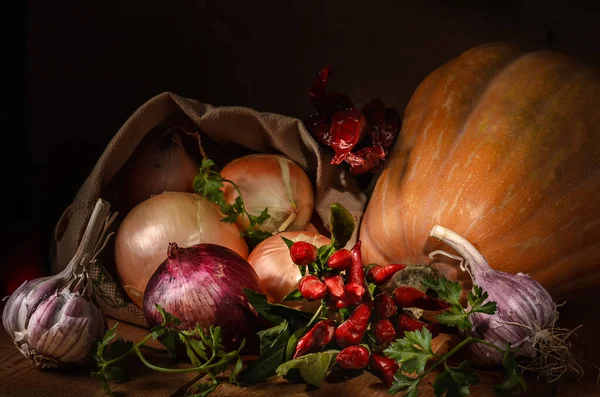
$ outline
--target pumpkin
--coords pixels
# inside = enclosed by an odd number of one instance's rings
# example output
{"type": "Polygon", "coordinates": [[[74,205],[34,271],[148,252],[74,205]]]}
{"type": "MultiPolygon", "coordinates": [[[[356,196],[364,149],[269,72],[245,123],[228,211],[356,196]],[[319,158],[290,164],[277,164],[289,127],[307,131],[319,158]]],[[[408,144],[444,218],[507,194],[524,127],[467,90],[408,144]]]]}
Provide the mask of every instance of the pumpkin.
{"type": "Polygon", "coordinates": [[[427,256],[432,250],[441,249],[453,253],[450,248],[429,236],[433,226],[439,224],[465,237],[484,255],[494,269],[514,273],[527,273],[543,285],[556,298],[570,296],[600,283],[600,76],[597,70],[562,54],[546,51],[523,53],[509,45],[493,43],[473,48],[435,70],[418,86],[405,110],[401,132],[377,181],[362,222],[360,232],[365,263],[429,263],[440,268],[446,276],[456,277],[460,272],[452,258],[433,262],[427,256]]]}

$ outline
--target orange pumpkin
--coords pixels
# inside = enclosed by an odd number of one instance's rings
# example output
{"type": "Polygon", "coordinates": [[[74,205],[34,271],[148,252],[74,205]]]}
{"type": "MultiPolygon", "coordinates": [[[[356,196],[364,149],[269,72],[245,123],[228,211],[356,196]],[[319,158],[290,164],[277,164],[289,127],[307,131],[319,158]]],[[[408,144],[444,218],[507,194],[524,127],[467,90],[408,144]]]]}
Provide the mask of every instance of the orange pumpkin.
{"type": "Polygon", "coordinates": [[[489,44],[471,49],[432,72],[418,87],[405,111],[401,133],[379,178],[365,213],[360,232],[365,263],[430,263],[428,253],[436,249],[452,250],[428,236],[437,223],[456,232],[471,242],[496,270],[527,273],[544,285],[555,298],[566,297],[592,286],[600,286],[600,76],[598,71],[564,55],[543,51],[525,54],[505,44],[489,44]]]}

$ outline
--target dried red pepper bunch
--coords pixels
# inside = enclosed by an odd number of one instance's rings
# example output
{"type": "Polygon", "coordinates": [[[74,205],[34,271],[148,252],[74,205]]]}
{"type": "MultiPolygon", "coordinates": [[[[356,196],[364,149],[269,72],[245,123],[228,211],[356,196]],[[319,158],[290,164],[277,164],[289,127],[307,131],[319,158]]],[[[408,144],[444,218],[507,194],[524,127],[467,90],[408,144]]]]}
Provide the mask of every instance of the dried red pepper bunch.
{"type": "Polygon", "coordinates": [[[331,74],[330,66],[326,67],[318,73],[312,84],[309,94],[310,101],[316,112],[308,117],[305,123],[309,131],[317,141],[332,148],[336,152],[331,164],[340,164],[344,161],[349,164],[351,173],[355,175],[378,171],[383,164],[390,148],[399,132],[401,122],[399,112],[394,108],[386,108],[382,100],[378,98],[371,99],[359,110],[347,95],[327,90],[327,84],[331,74]],[[370,141],[360,149],[359,145],[365,136],[369,136],[370,141]]]}

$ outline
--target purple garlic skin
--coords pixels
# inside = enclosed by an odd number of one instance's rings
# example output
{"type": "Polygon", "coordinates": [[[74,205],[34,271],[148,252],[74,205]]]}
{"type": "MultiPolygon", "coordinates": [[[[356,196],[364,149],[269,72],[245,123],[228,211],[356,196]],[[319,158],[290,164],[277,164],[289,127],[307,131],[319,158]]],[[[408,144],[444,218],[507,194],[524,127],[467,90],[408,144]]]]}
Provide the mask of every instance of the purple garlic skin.
{"type": "MultiPolygon", "coordinates": [[[[470,316],[474,326],[469,335],[483,339],[494,344],[505,350],[509,345],[516,355],[534,358],[538,354],[534,348],[534,337],[537,332],[552,326],[555,320],[555,305],[551,296],[537,281],[523,273],[513,274],[497,271],[479,273],[477,280],[478,285],[489,294],[488,301],[496,301],[497,309],[494,315],[475,313],[470,316]]],[[[469,346],[475,360],[481,365],[488,366],[497,366],[502,364],[503,357],[497,350],[480,343],[473,343],[469,346]]]]}
{"type": "Polygon", "coordinates": [[[87,275],[77,276],[70,282],[59,275],[25,282],[12,294],[5,307],[2,316],[4,327],[21,353],[32,361],[36,367],[41,368],[83,364],[91,360],[91,352],[96,340],[101,340],[107,329],[107,322],[102,312],[91,299],[88,292],[91,288],[81,288],[87,281],[87,275]]]}

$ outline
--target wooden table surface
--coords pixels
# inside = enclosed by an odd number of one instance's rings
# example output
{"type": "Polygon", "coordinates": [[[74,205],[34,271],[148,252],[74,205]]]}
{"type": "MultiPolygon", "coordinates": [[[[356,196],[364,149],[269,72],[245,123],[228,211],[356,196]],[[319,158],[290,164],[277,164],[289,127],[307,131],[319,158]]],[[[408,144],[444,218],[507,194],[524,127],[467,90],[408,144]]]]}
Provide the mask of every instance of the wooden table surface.
{"type": "MultiPolygon", "coordinates": [[[[34,368],[15,347],[3,328],[0,332],[0,397],[35,397],[76,396],[97,397],[105,395],[99,381],[89,376],[89,370],[66,370],[40,371],[34,368]]],[[[213,397],[236,396],[309,396],[380,397],[389,396],[382,382],[375,376],[366,371],[359,376],[345,380],[329,378],[319,390],[303,384],[292,384],[282,379],[274,378],[268,382],[245,388],[223,384],[212,395],[213,397]]],[[[116,396],[129,397],[145,396],[164,397],[184,397],[187,388],[202,377],[193,373],[167,374],[152,371],[142,366],[130,381],[120,384],[112,383],[111,388],[116,396]]],[[[528,396],[587,397],[600,396],[600,386],[596,381],[597,373],[589,370],[585,378],[579,381],[568,379],[552,384],[538,382],[533,378],[527,377],[528,392],[521,395],[528,396]]],[[[487,397],[494,396],[490,386],[501,381],[501,374],[497,372],[480,372],[481,383],[471,387],[471,396],[487,397]]],[[[134,341],[141,339],[147,333],[144,329],[123,323],[119,323],[118,332],[123,338],[134,341]]],[[[433,391],[430,386],[432,379],[428,379],[421,384],[419,397],[434,397],[433,391]]],[[[185,364],[162,363],[171,366],[185,364]]],[[[109,324],[115,324],[112,319],[109,324]]]]}

